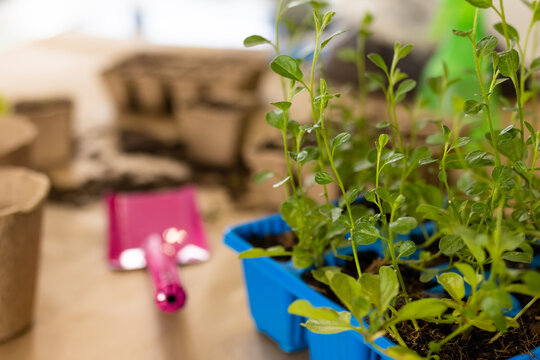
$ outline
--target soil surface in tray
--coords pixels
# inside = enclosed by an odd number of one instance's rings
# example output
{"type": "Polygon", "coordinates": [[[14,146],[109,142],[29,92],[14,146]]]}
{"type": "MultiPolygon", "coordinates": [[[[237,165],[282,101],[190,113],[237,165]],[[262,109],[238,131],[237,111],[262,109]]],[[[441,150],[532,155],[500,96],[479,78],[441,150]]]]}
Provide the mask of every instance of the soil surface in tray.
{"type": "MultiPolygon", "coordinates": [[[[519,327],[511,329],[504,335],[491,344],[489,342],[495,334],[475,328],[465,336],[459,336],[447,343],[438,354],[443,360],[490,360],[507,359],[520,354],[527,354],[540,345],[540,303],[536,302],[519,320],[519,327]]],[[[455,329],[450,325],[440,325],[419,321],[420,330],[415,331],[411,322],[398,323],[397,328],[400,334],[409,347],[422,355],[427,355],[429,341],[440,341],[455,329]]]]}
{"type": "MultiPolygon", "coordinates": [[[[416,270],[400,264],[400,270],[404,279],[409,297],[415,299],[419,299],[427,295],[425,291],[434,286],[433,282],[427,283],[423,283],[419,280],[421,273],[416,270]]],[[[358,252],[358,260],[363,273],[378,274],[380,266],[389,265],[384,259],[380,258],[376,252],[371,251],[365,252],[358,252]]],[[[307,271],[302,274],[302,279],[312,288],[338,304],[343,305],[327,284],[322,283],[315,279],[310,271],[307,271]]],[[[342,272],[356,278],[357,274],[356,266],[354,261],[346,261],[343,267],[342,272]]]]}
{"type": "MultiPolygon", "coordinates": [[[[260,248],[266,249],[275,246],[281,246],[288,251],[292,251],[294,245],[298,243],[298,239],[295,234],[291,231],[280,234],[268,234],[262,237],[253,236],[247,239],[248,242],[255,247],[260,248]]],[[[291,257],[289,256],[280,256],[271,258],[277,261],[282,262],[290,261],[291,257]]]]}
{"type": "MultiPolygon", "coordinates": [[[[536,302],[519,320],[520,327],[511,329],[492,344],[488,343],[496,333],[489,332],[474,328],[464,336],[459,336],[446,344],[438,354],[440,359],[451,360],[490,360],[507,359],[520,354],[527,354],[540,345],[540,302],[536,302]]],[[[411,322],[404,322],[397,325],[399,333],[410,348],[422,355],[426,356],[428,352],[428,344],[432,341],[440,341],[455,330],[453,326],[448,324],[436,324],[419,321],[420,329],[416,332],[411,322]]],[[[419,279],[421,272],[403,265],[399,266],[407,287],[409,298],[418,299],[430,295],[425,292],[433,286],[434,282],[422,283],[419,279]]],[[[253,237],[247,240],[255,247],[264,248],[280,245],[289,251],[299,241],[292,231],[281,234],[270,234],[263,237],[253,237]]],[[[373,251],[358,252],[359,263],[364,273],[378,273],[380,267],[388,264],[373,251]]],[[[302,279],[312,288],[338,304],[343,305],[329,287],[314,278],[311,271],[305,271],[302,275],[302,279]]],[[[346,261],[343,267],[342,272],[354,277],[358,276],[354,261],[346,261]]],[[[273,258],[278,261],[289,261],[290,257],[285,256],[273,258]]],[[[520,299],[523,306],[529,299],[520,299]]]]}
{"type": "MultiPolygon", "coordinates": [[[[308,284],[312,288],[325,296],[336,303],[344,306],[342,303],[333,292],[329,286],[325,284],[320,282],[314,278],[311,271],[305,271],[302,275],[302,280],[308,284]]],[[[372,251],[365,252],[358,252],[358,258],[361,269],[365,269],[365,272],[371,266],[381,260],[376,252],[372,251]]],[[[354,261],[347,261],[343,267],[342,272],[352,276],[357,277],[357,272],[356,267],[354,261]]],[[[378,264],[377,268],[381,266],[378,264]]]]}

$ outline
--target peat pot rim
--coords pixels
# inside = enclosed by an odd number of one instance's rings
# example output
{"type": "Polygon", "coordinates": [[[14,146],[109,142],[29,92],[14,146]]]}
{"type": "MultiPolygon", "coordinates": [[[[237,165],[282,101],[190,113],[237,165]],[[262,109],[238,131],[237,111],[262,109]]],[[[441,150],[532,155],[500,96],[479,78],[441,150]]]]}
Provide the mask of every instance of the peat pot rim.
{"type": "Polygon", "coordinates": [[[4,167],[0,167],[0,216],[6,216],[18,213],[30,213],[42,204],[48,194],[50,186],[50,182],[47,176],[41,173],[22,167],[13,167],[8,166],[4,167]],[[18,192],[24,195],[17,199],[9,195],[14,192],[18,192]],[[12,184],[7,193],[3,193],[7,187],[6,184],[12,184]],[[8,202],[6,206],[2,207],[4,201],[8,202]],[[32,186],[29,191],[28,186],[32,186]]]}

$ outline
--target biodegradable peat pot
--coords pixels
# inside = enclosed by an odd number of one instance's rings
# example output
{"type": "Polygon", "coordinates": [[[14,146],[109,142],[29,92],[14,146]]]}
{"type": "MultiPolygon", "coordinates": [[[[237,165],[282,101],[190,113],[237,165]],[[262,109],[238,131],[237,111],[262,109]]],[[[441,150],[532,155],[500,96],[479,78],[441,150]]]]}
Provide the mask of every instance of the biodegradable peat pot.
{"type": "Polygon", "coordinates": [[[188,109],[196,104],[200,101],[200,93],[199,84],[188,80],[177,80],[169,84],[172,104],[172,113],[177,117],[181,116],[182,112],[186,109],[188,109]]]}
{"type": "Polygon", "coordinates": [[[130,89],[128,89],[128,86],[122,73],[113,68],[113,69],[108,70],[103,73],[103,79],[116,107],[123,111],[129,109],[130,103],[130,89]]]}
{"type": "MultiPolygon", "coordinates": [[[[283,154],[283,150],[272,148],[268,149],[264,148],[258,148],[254,146],[247,149],[243,154],[244,162],[249,169],[252,175],[259,173],[266,170],[272,171],[277,177],[283,176],[284,178],[287,171],[286,162],[283,154]]],[[[283,187],[274,188],[273,184],[280,181],[274,178],[259,184],[250,182],[248,190],[246,194],[247,200],[250,205],[276,211],[286,199],[285,193],[283,187]]]]}
{"type": "Polygon", "coordinates": [[[37,136],[37,130],[33,123],[22,117],[7,117],[5,118],[0,118],[0,166],[4,166],[8,165],[15,166],[28,166],[30,162],[31,147],[37,136]]]}
{"type": "Polygon", "coordinates": [[[72,121],[73,105],[71,101],[67,99],[40,99],[38,100],[26,100],[15,103],[14,107],[14,112],[25,116],[37,126],[38,134],[35,143],[32,147],[31,156],[31,166],[37,169],[46,170],[64,165],[70,161],[72,153],[72,121]]]}
{"type": "Polygon", "coordinates": [[[141,74],[133,78],[133,83],[135,87],[135,95],[139,111],[147,113],[156,113],[158,114],[166,112],[164,91],[165,87],[165,81],[154,75],[141,74]]]}
{"type": "Polygon", "coordinates": [[[187,153],[189,158],[194,161],[205,165],[224,168],[232,167],[238,164],[244,128],[249,114],[247,109],[241,108],[233,108],[226,106],[200,105],[185,110],[181,112],[181,116],[178,121],[181,137],[185,140],[187,153]]]}
{"type": "Polygon", "coordinates": [[[131,112],[124,112],[118,115],[117,122],[118,130],[123,131],[134,132],[158,141],[166,145],[175,144],[179,142],[180,135],[178,127],[173,118],[161,115],[150,115],[131,112]]]}
{"type": "Polygon", "coordinates": [[[245,107],[255,107],[260,102],[254,90],[243,90],[230,86],[230,84],[215,84],[210,86],[201,86],[200,93],[200,97],[203,102],[213,104],[225,104],[232,107],[236,106],[245,107]]]}
{"type": "Polygon", "coordinates": [[[50,186],[48,178],[44,175],[27,169],[16,167],[5,167],[0,169],[0,315],[0,341],[6,340],[26,329],[32,321],[36,284],[41,232],[42,208],[50,186]]]}
{"type": "MultiPolygon", "coordinates": [[[[252,175],[268,170],[276,174],[277,178],[273,178],[260,184],[255,184],[250,181],[246,200],[249,205],[276,211],[286,199],[285,192],[282,186],[275,188],[272,186],[287,175],[287,166],[286,161],[283,155],[283,149],[275,147],[259,148],[253,146],[246,149],[243,154],[244,162],[249,169],[252,175]]],[[[307,169],[302,174],[302,182],[306,194],[321,203],[325,201],[323,194],[324,190],[323,186],[315,183],[314,178],[314,174],[307,169]]],[[[330,200],[338,198],[340,194],[339,187],[334,183],[327,185],[327,192],[330,200]]],[[[297,171],[294,167],[292,176],[297,177],[297,171]]]]}

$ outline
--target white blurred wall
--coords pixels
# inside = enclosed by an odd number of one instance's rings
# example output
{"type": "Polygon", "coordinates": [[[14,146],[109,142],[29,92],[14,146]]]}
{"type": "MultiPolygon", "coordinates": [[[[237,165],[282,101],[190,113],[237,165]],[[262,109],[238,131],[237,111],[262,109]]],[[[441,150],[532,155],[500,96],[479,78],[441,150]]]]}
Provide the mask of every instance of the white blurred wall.
{"type": "MultiPolygon", "coordinates": [[[[158,44],[173,45],[240,48],[246,35],[257,34],[272,37],[273,17],[278,0],[0,0],[0,51],[32,40],[49,37],[65,32],[76,31],[98,36],[123,39],[138,35],[136,13],[140,14],[140,35],[147,40],[158,44]]],[[[392,42],[396,41],[411,42],[421,47],[423,41],[427,46],[431,40],[427,34],[430,28],[431,16],[436,10],[438,0],[329,0],[331,6],[337,13],[336,20],[341,28],[354,28],[365,12],[369,11],[375,15],[374,29],[378,36],[392,42]]],[[[529,15],[525,6],[519,0],[504,0],[509,22],[524,34],[528,23],[529,15]]],[[[487,20],[492,24],[498,20],[491,10],[487,20]]]]}
{"type": "Polygon", "coordinates": [[[51,0],[0,0],[0,51],[32,40],[54,36],[66,32],[76,31],[104,37],[125,38],[138,35],[136,23],[142,24],[140,36],[154,43],[172,45],[223,47],[241,47],[243,38],[254,33],[269,36],[272,32],[272,24],[273,0],[51,0]],[[138,21],[135,14],[139,15],[138,21]]]}

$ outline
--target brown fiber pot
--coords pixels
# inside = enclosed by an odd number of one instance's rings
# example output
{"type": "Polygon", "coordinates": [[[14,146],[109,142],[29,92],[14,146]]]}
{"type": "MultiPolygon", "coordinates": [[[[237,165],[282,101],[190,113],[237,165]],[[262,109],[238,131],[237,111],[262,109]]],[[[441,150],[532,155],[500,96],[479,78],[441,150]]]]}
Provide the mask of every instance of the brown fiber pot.
{"type": "Polygon", "coordinates": [[[209,106],[199,105],[181,112],[181,116],[178,120],[178,124],[181,135],[185,140],[188,156],[192,161],[211,166],[225,168],[235,166],[240,158],[240,151],[243,138],[244,129],[249,117],[249,113],[247,109],[239,108],[234,108],[227,106],[219,106],[213,107],[209,106]]]}
{"type": "Polygon", "coordinates": [[[47,177],[40,173],[23,168],[15,167],[0,167],[0,341],[4,341],[18,334],[28,328],[32,321],[37,278],[43,204],[48,193],[50,185],[47,177]]]}
{"type": "Polygon", "coordinates": [[[4,118],[0,118],[0,166],[4,166],[8,165],[13,166],[28,166],[30,162],[31,152],[31,148],[37,136],[37,129],[31,122],[21,117],[8,117],[4,118]]]}
{"type": "Polygon", "coordinates": [[[67,98],[48,98],[44,99],[34,99],[22,100],[15,103],[13,107],[15,113],[25,116],[35,125],[38,130],[38,135],[31,149],[31,167],[40,170],[45,170],[66,165],[71,159],[73,149],[72,144],[72,131],[73,105],[72,101],[67,98]]]}

